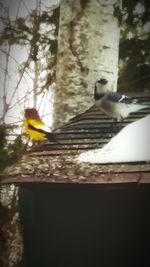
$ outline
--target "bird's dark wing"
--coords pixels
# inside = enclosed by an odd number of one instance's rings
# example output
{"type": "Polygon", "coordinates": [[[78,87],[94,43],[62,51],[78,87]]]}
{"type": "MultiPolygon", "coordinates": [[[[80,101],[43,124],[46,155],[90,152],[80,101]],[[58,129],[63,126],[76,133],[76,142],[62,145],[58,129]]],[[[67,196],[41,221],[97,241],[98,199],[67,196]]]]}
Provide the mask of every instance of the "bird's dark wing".
{"type": "Polygon", "coordinates": [[[136,99],[132,98],[125,95],[123,95],[116,93],[110,93],[106,95],[106,100],[116,103],[122,103],[129,104],[136,103],[139,101],[136,99]]]}
{"type": "Polygon", "coordinates": [[[36,131],[42,134],[46,134],[47,132],[41,129],[36,126],[36,127],[29,123],[28,122],[28,127],[31,131],[32,130],[36,131]]]}
{"type": "Polygon", "coordinates": [[[45,135],[46,138],[50,141],[57,143],[59,143],[56,139],[53,133],[49,132],[46,132],[46,131],[39,128],[35,127],[31,124],[28,122],[28,127],[29,129],[40,133],[45,135]]]}

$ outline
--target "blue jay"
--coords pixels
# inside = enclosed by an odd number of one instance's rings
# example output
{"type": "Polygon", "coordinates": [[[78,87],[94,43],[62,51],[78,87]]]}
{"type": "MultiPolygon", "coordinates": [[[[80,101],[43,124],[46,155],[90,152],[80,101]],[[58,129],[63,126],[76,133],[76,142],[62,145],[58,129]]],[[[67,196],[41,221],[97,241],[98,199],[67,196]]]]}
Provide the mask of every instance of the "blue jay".
{"type": "Polygon", "coordinates": [[[113,92],[108,92],[108,90],[107,86],[108,82],[107,80],[103,78],[97,81],[96,81],[95,85],[94,98],[96,102],[96,105],[105,113],[113,118],[117,121],[120,121],[127,117],[130,113],[138,111],[138,110],[148,108],[149,106],[145,104],[138,103],[138,100],[130,97],[113,92]]]}

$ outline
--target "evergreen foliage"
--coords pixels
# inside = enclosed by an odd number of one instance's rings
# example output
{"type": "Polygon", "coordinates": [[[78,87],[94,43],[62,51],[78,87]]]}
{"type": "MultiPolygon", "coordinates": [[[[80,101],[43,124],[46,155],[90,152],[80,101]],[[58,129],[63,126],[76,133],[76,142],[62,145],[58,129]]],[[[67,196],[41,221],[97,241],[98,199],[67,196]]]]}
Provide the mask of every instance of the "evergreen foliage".
{"type": "Polygon", "coordinates": [[[121,30],[121,34],[119,54],[120,61],[119,80],[119,91],[137,91],[141,92],[145,91],[146,92],[150,91],[150,48],[149,50],[150,44],[150,1],[146,1],[132,0],[134,1],[123,0],[123,17],[121,30]]]}

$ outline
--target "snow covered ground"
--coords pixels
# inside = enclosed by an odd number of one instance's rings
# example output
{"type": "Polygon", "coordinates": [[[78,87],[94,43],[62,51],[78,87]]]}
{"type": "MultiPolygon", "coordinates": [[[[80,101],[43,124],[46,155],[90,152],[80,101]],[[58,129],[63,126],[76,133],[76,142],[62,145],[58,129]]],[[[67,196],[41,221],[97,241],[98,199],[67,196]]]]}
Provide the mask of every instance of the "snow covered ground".
{"type": "Polygon", "coordinates": [[[124,128],[114,137],[110,140],[110,142],[100,149],[96,149],[89,151],[81,153],[77,158],[77,162],[82,163],[82,162],[93,163],[116,163],[131,162],[150,161],[150,115],[147,116],[132,123],[128,125],[124,128]]]}

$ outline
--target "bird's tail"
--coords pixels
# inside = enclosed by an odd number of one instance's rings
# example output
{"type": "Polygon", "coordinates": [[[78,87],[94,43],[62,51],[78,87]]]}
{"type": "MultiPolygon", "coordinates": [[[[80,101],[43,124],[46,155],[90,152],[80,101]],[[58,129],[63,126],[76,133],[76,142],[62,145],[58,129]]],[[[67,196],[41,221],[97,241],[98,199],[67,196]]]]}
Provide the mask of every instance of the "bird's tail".
{"type": "Polygon", "coordinates": [[[45,136],[49,141],[59,144],[59,142],[53,133],[49,132],[47,132],[46,131],[45,136]]]}

